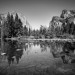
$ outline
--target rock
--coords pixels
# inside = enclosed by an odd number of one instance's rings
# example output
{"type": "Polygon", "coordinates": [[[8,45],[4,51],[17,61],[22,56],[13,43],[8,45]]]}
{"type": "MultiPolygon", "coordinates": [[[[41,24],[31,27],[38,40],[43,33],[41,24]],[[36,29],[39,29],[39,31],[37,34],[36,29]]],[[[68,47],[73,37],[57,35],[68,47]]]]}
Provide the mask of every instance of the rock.
{"type": "Polygon", "coordinates": [[[1,55],[5,55],[7,53],[1,53],[1,55]]]}
{"type": "Polygon", "coordinates": [[[18,49],[15,51],[20,51],[22,49],[18,49]]]}

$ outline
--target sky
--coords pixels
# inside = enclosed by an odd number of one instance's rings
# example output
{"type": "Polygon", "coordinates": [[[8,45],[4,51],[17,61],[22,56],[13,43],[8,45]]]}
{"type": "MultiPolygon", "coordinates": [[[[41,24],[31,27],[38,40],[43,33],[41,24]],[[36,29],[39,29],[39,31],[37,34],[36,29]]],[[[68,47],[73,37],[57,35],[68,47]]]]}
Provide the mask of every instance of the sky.
{"type": "Polygon", "coordinates": [[[48,26],[47,27],[49,26],[49,22],[50,22],[53,16],[60,16],[61,13],[63,9],[71,10],[75,10],[75,1],[73,0],[0,0],[0,13],[14,12],[12,11],[18,12],[24,15],[25,16],[32,27],[32,29],[37,29],[41,26],[40,25],[48,26]]]}

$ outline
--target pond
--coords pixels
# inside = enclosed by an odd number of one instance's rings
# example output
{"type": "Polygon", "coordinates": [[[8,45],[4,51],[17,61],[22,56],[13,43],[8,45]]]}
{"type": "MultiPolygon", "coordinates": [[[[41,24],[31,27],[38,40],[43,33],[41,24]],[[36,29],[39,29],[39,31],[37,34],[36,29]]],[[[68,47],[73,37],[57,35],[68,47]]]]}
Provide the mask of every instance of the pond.
{"type": "Polygon", "coordinates": [[[28,41],[13,41],[10,40],[6,41],[1,43],[3,43],[0,47],[1,47],[0,52],[0,75],[75,75],[75,42],[50,42],[49,40],[47,41],[35,41],[37,40],[33,41],[34,40],[28,41]]]}

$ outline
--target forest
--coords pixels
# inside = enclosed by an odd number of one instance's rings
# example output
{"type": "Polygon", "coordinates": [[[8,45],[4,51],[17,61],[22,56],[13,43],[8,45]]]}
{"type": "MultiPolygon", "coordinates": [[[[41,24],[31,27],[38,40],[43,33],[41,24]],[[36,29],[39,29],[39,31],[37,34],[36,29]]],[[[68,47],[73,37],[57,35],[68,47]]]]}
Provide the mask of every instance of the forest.
{"type": "Polygon", "coordinates": [[[35,39],[40,39],[38,38],[44,39],[42,38],[46,39],[59,38],[66,38],[64,39],[70,38],[74,39],[75,31],[75,11],[73,10],[66,10],[66,9],[61,11],[63,12],[59,15],[61,16],[53,16],[51,21],[50,22],[48,27],[46,27],[42,25],[40,25],[40,28],[35,30],[36,29],[32,30],[33,29],[29,28],[25,25],[23,27],[23,24],[17,13],[16,14],[14,17],[12,13],[11,15],[8,11],[7,17],[4,19],[4,22],[2,26],[3,33],[2,37],[3,35],[3,38],[7,38],[18,37],[22,37],[23,36],[27,38],[31,38],[31,37],[35,39]]]}

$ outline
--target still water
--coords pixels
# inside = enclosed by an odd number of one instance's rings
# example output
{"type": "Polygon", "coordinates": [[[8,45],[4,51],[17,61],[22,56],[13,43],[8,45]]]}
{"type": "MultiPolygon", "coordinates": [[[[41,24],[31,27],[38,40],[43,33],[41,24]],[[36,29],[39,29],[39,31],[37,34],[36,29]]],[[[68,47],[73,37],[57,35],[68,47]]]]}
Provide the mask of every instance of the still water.
{"type": "Polygon", "coordinates": [[[42,41],[13,41],[9,40],[4,42],[3,43],[0,50],[0,75],[75,75],[75,42],[58,42],[42,41]],[[5,54],[2,54],[3,53],[5,54]]]}

